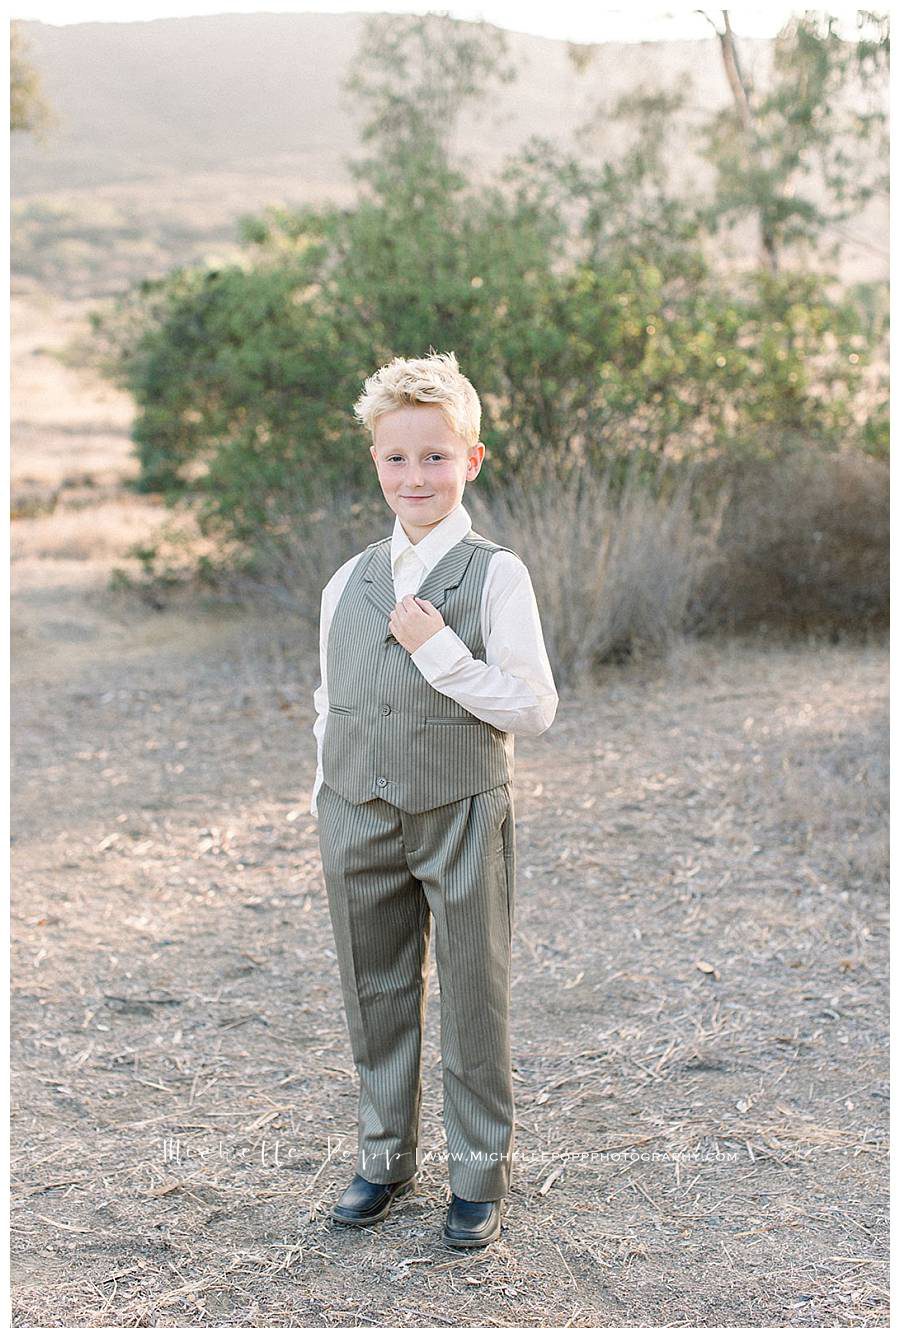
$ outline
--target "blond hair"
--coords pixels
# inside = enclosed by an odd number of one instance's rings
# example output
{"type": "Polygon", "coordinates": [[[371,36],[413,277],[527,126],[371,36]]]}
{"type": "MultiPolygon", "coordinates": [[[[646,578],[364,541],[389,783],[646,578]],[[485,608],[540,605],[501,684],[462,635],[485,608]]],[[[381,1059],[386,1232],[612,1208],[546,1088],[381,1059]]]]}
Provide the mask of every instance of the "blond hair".
{"type": "Polygon", "coordinates": [[[408,359],[397,357],[365,379],[363,392],[352,408],[356,418],[369,431],[374,442],[376,420],[380,414],[408,405],[426,403],[438,405],[452,429],[471,447],[478,443],[481,421],[481,404],[473,385],[460,371],[454,351],[440,355],[431,347],[427,357],[408,359]]]}

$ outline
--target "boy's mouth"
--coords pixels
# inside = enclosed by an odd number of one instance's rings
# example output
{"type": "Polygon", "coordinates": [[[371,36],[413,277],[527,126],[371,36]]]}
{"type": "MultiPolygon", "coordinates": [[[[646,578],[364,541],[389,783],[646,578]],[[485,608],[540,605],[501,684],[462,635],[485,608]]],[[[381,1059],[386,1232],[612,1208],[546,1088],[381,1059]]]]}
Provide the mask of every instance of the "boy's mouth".
{"type": "Polygon", "coordinates": [[[434,495],[400,495],[405,500],[417,501],[424,500],[429,500],[434,495]]]}

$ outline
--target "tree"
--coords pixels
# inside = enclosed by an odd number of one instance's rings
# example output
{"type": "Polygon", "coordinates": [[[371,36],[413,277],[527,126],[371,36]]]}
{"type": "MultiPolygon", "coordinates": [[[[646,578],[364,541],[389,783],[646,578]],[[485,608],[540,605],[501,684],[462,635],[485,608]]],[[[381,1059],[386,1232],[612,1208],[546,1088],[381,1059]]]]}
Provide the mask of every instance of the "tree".
{"type": "MultiPolygon", "coordinates": [[[[721,28],[704,10],[697,10],[715,30],[732,99],[699,133],[698,150],[715,168],[714,196],[706,206],[697,205],[697,220],[710,234],[751,217],[758,221],[761,265],[774,275],[782,266],[786,250],[803,245],[825,250],[824,237],[875,195],[888,195],[887,83],[889,59],[889,16],[861,9],[857,13],[858,40],[848,41],[836,34],[837,19],[811,11],[790,19],[774,41],[772,86],[765,93],[758,90],[744,65],[728,11],[723,9],[721,28]],[[805,181],[817,170],[828,201],[824,209],[816,203],[805,181]],[[868,162],[859,150],[871,146],[868,162]]],[[[685,88],[673,90],[653,89],[621,99],[612,112],[617,119],[631,116],[638,130],[644,172],[658,166],[667,127],[658,112],[676,112],[684,100],[685,88]],[[654,150],[644,117],[655,113],[657,144],[654,150]]],[[[597,44],[569,44],[568,53],[572,67],[582,75],[589,70],[598,49],[597,44]]],[[[833,260],[839,254],[839,240],[826,251],[833,260]]],[[[638,167],[636,153],[630,167],[638,167]]]]}
{"type": "Polygon", "coordinates": [[[10,27],[10,132],[28,132],[43,140],[46,136],[46,130],[59,122],[42,90],[40,76],[28,57],[28,45],[19,21],[13,20],[10,27]]]}
{"type": "MultiPolygon", "coordinates": [[[[247,549],[297,532],[297,518],[315,509],[322,485],[333,485],[347,501],[369,495],[371,466],[362,430],[350,411],[366,375],[395,356],[417,356],[430,347],[455,351],[483,400],[482,437],[492,463],[480,485],[489,495],[500,481],[522,482],[545,460],[564,471],[581,463],[642,469],[652,477],[666,460],[732,460],[742,453],[770,458],[795,445],[833,450],[854,440],[856,399],[867,347],[857,301],[832,298],[820,274],[755,272],[737,279],[713,273],[704,253],[701,216],[694,200],[673,198],[665,182],[678,97],[664,91],[626,96],[619,109],[638,124],[637,141],[621,162],[594,169],[536,139],[508,164],[502,181],[472,186],[450,157],[446,143],[459,107],[471,92],[471,25],[392,18],[378,20],[374,52],[362,52],[354,85],[359,100],[375,99],[364,137],[375,151],[353,167],[364,190],[351,208],[273,209],[241,221],[246,252],[234,266],[177,271],[133,294],[96,325],[109,368],[138,404],[133,434],[142,460],[140,484],[191,506],[209,536],[247,549]],[[430,106],[420,75],[420,56],[434,85],[430,106]],[[396,68],[403,88],[389,83],[396,68]]],[[[479,68],[497,69],[492,38],[479,68]]],[[[885,427],[880,422],[869,446],[880,451],[885,427]]]]}
{"type": "MultiPolygon", "coordinates": [[[[889,55],[888,16],[859,11],[858,26],[874,28],[874,35],[851,42],[838,37],[835,18],[810,11],[792,18],[775,39],[772,87],[760,95],[743,68],[727,9],[721,30],[709,19],[717,34],[734,106],[717,114],[705,132],[704,155],[717,172],[716,198],[705,213],[710,229],[753,215],[759,222],[761,261],[773,274],[779,270],[784,250],[799,243],[821,248],[823,233],[857,212],[875,193],[887,193],[886,114],[884,108],[889,55]],[[830,199],[821,209],[803,184],[816,168],[830,199]],[[865,167],[861,145],[876,145],[874,167],[865,167]],[[858,110],[858,100],[869,99],[865,110],[858,110]]],[[[834,259],[841,243],[836,240],[829,251],[834,259]]]]}
{"type": "Polygon", "coordinates": [[[461,108],[487,98],[491,80],[510,83],[516,76],[516,69],[508,59],[508,40],[503,30],[487,23],[461,23],[445,13],[423,15],[367,15],[364,21],[359,58],[341,85],[355,107],[360,102],[368,107],[368,117],[362,129],[362,141],[375,145],[378,157],[353,161],[349,166],[355,179],[380,178],[378,169],[395,145],[432,141],[449,155],[454,130],[461,108]]]}

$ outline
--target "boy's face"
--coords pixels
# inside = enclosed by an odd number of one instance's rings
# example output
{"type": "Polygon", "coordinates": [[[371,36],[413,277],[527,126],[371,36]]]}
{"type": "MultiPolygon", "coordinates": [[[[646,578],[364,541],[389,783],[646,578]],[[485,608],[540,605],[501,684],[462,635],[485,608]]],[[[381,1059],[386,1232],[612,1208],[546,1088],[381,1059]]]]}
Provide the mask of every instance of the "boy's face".
{"type": "Polygon", "coordinates": [[[407,405],[380,415],[376,421],[375,440],[370,449],[385,499],[400,521],[411,542],[416,543],[450,513],[461,501],[466,482],[473,480],[479,472],[485,449],[480,441],[470,448],[452,429],[438,405],[407,405]]]}

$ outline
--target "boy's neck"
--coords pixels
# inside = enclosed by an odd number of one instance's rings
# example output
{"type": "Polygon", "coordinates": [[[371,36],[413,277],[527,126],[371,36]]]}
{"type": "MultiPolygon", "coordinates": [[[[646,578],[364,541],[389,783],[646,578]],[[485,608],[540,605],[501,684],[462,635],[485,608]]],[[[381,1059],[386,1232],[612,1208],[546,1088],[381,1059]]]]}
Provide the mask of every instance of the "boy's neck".
{"type": "Polygon", "coordinates": [[[436,526],[432,526],[415,533],[411,533],[405,524],[401,521],[401,527],[412,545],[414,546],[429,533],[436,526]]]}
{"type": "Polygon", "coordinates": [[[447,519],[450,514],[451,516],[456,509],[456,506],[444,516],[430,525],[419,527],[409,527],[403,520],[398,517],[401,528],[413,546],[417,544],[447,519]]]}

